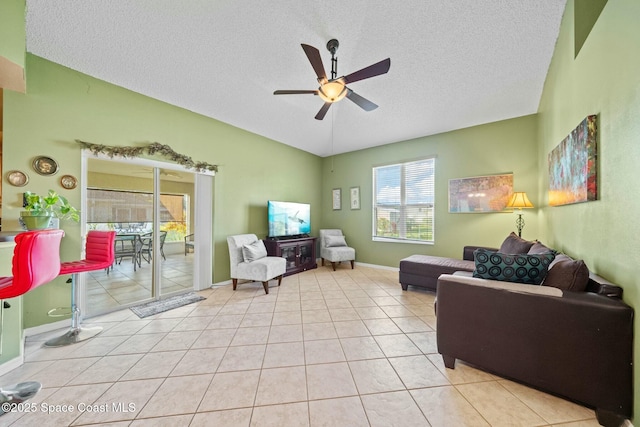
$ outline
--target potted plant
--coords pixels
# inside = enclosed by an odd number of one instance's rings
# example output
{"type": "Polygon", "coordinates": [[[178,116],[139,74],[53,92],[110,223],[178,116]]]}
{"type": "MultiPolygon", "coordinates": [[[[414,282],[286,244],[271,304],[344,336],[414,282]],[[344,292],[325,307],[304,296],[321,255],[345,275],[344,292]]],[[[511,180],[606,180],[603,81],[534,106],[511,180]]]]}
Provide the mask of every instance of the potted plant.
{"type": "Polygon", "coordinates": [[[30,230],[49,228],[53,219],[62,220],[70,220],[75,222],[79,222],[79,210],[72,206],[66,198],[58,194],[53,190],[49,190],[46,196],[41,196],[35,193],[28,191],[24,193],[24,211],[21,212],[21,219],[27,229],[30,230]]]}

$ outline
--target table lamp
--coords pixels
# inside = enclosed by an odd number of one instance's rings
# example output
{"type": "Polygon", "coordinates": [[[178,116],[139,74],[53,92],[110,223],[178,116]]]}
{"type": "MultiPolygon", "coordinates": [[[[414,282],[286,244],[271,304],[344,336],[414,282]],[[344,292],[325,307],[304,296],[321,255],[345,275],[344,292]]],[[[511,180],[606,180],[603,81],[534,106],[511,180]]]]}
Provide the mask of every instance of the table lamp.
{"type": "Polygon", "coordinates": [[[528,198],[525,192],[514,192],[509,201],[505,207],[505,209],[514,209],[514,211],[518,216],[516,221],[516,225],[518,230],[518,236],[521,237],[521,232],[525,224],[522,215],[522,208],[532,208],[534,207],[528,198]]]}

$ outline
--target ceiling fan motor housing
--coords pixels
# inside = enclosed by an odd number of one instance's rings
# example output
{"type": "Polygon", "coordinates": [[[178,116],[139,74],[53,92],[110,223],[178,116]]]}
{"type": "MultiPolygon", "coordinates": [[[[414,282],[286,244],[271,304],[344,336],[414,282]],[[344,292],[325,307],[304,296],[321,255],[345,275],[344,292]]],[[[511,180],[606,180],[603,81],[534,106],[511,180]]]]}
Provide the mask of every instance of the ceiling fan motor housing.
{"type": "Polygon", "coordinates": [[[335,80],[337,76],[337,64],[338,60],[335,54],[339,46],[339,43],[337,39],[332,39],[327,42],[327,46],[326,46],[328,50],[331,54],[331,80],[335,80]]]}
{"type": "Polygon", "coordinates": [[[326,46],[329,52],[334,56],[339,46],[339,43],[337,39],[332,39],[328,41],[326,46]]]}

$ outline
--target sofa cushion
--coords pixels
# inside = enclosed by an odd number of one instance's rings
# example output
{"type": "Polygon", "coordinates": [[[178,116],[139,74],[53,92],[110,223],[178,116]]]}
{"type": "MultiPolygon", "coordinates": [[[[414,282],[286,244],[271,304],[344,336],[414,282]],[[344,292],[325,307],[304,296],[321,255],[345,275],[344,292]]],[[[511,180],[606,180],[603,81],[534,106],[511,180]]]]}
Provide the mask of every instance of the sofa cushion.
{"type": "Polygon", "coordinates": [[[534,243],[528,251],[527,253],[530,254],[542,254],[550,252],[556,253],[556,251],[546,246],[540,242],[539,241],[535,241],[534,243]]]}
{"type": "Polygon", "coordinates": [[[528,294],[532,294],[556,297],[563,297],[562,289],[552,288],[540,286],[522,286],[522,284],[503,281],[475,278],[467,275],[468,272],[457,272],[452,275],[441,275],[438,280],[438,284],[449,284],[453,283],[462,284],[478,287],[490,288],[495,289],[528,294]]]}
{"type": "Polygon", "coordinates": [[[342,247],[347,246],[347,244],[344,236],[336,236],[328,235],[324,237],[325,245],[327,247],[342,247]]]}
{"type": "Polygon", "coordinates": [[[574,260],[563,254],[559,254],[551,264],[547,275],[542,284],[545,286],[551,286],[565,290],[581,292],[585,290],[589,282],[589,270],[583,260],[574,260]]]}
{"type": "Polygon", "coordinates": [[[250,262],[258,260],[266,257],[267,253],[266,248],[262,240],[257,241],[250,244],[247,244],[242,247],[242,251],[243,257],[245,262],[250,262]]]}
{"type": "Polygon", "coordinates": [[[509,236],[505,239],[499,249],[499,252],[505,254],[525,254],[528,252],[535,242],[525,240],[518,236],[512,231],[509,236]]]}
{"type": "Polygon", "coordinates": [[[475,258],[475,269],[473,273],[473,277],[487,279],[520,283],[538,285],[540,285],[546,276],[549,266],[555,257],[554,253],[550,252],[543,254],[508,254],[479,249],[474,252],[475,258]]]}

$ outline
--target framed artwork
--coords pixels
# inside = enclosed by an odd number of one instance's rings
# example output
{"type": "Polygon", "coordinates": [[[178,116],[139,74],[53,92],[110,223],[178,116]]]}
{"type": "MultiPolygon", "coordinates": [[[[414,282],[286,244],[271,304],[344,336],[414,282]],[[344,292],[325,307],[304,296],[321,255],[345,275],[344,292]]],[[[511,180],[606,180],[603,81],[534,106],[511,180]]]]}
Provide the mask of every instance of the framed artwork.
{"type": "Polygon", "coordinates": [[[548,154],[549,180],[549,205],[556,206],[578,203],[597,200],[597,175],[596,160],[597,152],[596,148],[597,136],[597,115],[590,115],[585,118],[563,141],[548,154]]]}
{"type": "Polygon", "coordinates": [[[58,166],[57,162],[53,159],[49,157],[45,156],[38,156],[33,160],[32,167],[38,174],[47,176],[52,175],[58,172],[58,166]]]}
{"type": "Polygon", "coordinates": [[[359,210],[360,208],[360,188],[358,187],[351,187],[350,190],[350,204],[351,210],[359,210]]]}
{"type": "Polygon", "coordinates": [[[481,213],[500,212],[504,210],[513,192],[513,173],[505,174],[482,176],[449,180],[449,213],[481,213]]]}
{"type": "Polygon", "coordinates": [[[341,188],[337,188],[332,190],[332,202],[333,210],[341,210],[341,188]]]}

